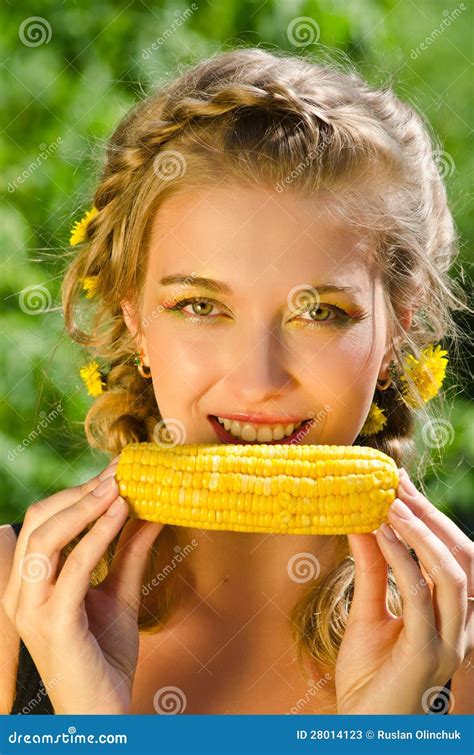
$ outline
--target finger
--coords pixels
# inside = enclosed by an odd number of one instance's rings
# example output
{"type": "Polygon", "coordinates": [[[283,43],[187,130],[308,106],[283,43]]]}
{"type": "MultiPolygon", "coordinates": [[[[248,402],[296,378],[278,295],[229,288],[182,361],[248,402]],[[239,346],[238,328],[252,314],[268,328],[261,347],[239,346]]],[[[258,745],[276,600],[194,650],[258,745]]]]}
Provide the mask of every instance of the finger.
{"type": "Polygon", "coordinates": [[[118,494],[118,484],[112,476],[101,482],[93,491],[74,504],[58,512],[55,516],[48,519],[33,531],[28,540],[24,558],[20,565],[20,573],[21,583],[19,597],[19,605],[28,606],[29,611],[43,604],[52,593],[57,572],[60,550],[84,530],[87,525],[101,516],[118,494]],[[28,567],[37,563],[36,574],[28,578],[28,567]]]}
{"type": "MultiPolygon", "coordinates": [[[[85,483],[59,492],[32,505],[27,511],[24,522],[19,534],[16,546],[9,580],[4,593],[5,608],[12,619],[16,611],[25,563],[25,555],[28,542],[31,532],[48,519],[56,516],[59,512],[72,505],[89,493],[104,479],[115,474],[119,457],[118,455],[107,467],[85,483]]],[[[47,568],[47,563],[43,563],[43,568],[47,568]]],[[[60,560],[59,569],[63,565],[60,560]]],[[[34,564],[32,559],[29,564],[34,564]]]]}
{"type": "Polygon", "coordinates": [[[450,518],[435,507],[413,484],[406,471],[402,467],[399,471],[399,485],[397,495],[447,546],[468,575],[469,580],[468,585],[469,594],[472,594],[474,577],[472,567],[474,555],[474,544],[450,518]]]}
{"type": "Polygon", "coordinates": [[[79,542],[67,559],[62,570],[57,579],[52,600],[60,606],[67,606],[68,610],[80,608],[90,587],[90,576],[111,543],[125,523],[129,510],[127,504],[121,496],[116,496],[112,503],[83,538],[79,542]]]}
{"type": "Polygon", "coordinates": [[[460,635],[463,633],[467,610],[467,576],[448,548],[440,538],[399,499],[395,499],[388,512],[389,520],[403,536],[410,546],[415,549],[418,558],[429,574],[434,584],[433,601],[437,627],[442,639],[454,648],[459,647],[460,635]]]}
{"type": "Polygon", "coordinates": [[[125,526],[121,533],[113,559],[107,575],[101,585],[109,594],[113,594],[119,601],[129,606],[138,612],[141,596],[143,575],[152,545],[165,525],[162,523],[150,522],[135,518],[132,518],[125,526]]]}
{"type": "Polygon", "coordinates": [[[355,569],[354,590],[350,613],[353,619],[360,619],[374,621],[380,621],[386,619],[390,614],[387,608],[388,567],[383,553],[380,549],[375,536],[371,532],[362,534],[349,534],[348,539],[354,558],[355,569]]]}
{"type": "Polygon", "coordinates": [[[407,638],[414,647],[418,646],[423,647],[436,636],[436,622],[431,593],[426,583],[422,578],[420,567],[414,560],[404,544],[397,538],[396,534],[388,524],[383,523],[376,533],[376,537],[384,556],[391,568],[402,600],[404,625],[407,638]]]}

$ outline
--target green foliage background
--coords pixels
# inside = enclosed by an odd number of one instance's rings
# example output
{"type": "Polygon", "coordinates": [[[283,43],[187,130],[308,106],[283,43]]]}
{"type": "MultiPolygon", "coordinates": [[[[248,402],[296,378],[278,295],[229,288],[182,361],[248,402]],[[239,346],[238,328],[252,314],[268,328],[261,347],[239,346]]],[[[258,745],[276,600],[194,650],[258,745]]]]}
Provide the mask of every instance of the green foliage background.
{"type": "MultiPolygon", "coordinates": [[[[190,6],[173,2],[87,2],[43,0],[3,4],[1,15],[4,42],[2,104],[4,135],[0,148],[3,201],[0,213],[1,363],[0,456],[0,523],[21,520],[29,504],[90,477],[108,462],[104,454],[88,449],[82,423],[90,401],[78,373],[84,354],[64,336],[59,291],[63,264],[58,256],[67,247],[70,225],[89,208],[105,142],[118,120],[143,92],[148,92],[182,65],[235,45],[280,48],[301,55],[316,55],[322,46],[348,55],[372,84],[392,83],[397,93],[423,113],[439,141],[451,204],[460,236],[460,262],[467,274],[471,255],[472,217],[468,214],[471,197],[469,180],[473,151],[469,141],[472,94],[470,82],[472,13],[463,3],[449,8],[444,1],[396,2],[391,0],[319,1],[232,0],[196,3],[184,24],[175,23],[190,6]],[[319,43],[299,47],[291,44],[286,30],[293,18],[310,16],[320,28],[319,43]],[[27,45],[20,40],[22,23],[35,15],[47,21],[52,37],[40,45],[27,45]],[[28,286],[39,286],[51,300],[46,312],[35,314],[22,311],[21,298],[28,286]],[[51,421],[47,415],[60,403],[61,409],[51,421]],[[43,160],[38,156],[49,146],[50,155],[43,160]]],[[[456,367],[458,373],[448,381],[444,411],[453,428],[452,441],[440,449],[424,481],[430,498],[468,533],[473,530],[472,475],[474,413],[470,399],[467,345],[463,344],[456,367]]],[[[465,315],[458,320],[466,332],[472,325],[465,315]]]]}

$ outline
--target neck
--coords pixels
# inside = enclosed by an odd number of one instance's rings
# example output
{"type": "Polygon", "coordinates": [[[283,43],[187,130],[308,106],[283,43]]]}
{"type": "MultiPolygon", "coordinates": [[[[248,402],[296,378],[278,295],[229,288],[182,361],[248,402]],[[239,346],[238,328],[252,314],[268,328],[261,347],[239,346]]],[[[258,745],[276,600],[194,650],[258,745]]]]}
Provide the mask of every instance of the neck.
{"type": "Polygon", "coordinates": [[[184,595],[193,602],[204,601],[208,607],[222,613],[253,613],[269,600],[287,614],[296,601],[320,576],[324,576],[336,563],[341,556],[343,544],[340,537],[311,535],[284,535],[206,530],[190,528],[179,528],[179,541],[183,555],[183,585],[184,595]]]}

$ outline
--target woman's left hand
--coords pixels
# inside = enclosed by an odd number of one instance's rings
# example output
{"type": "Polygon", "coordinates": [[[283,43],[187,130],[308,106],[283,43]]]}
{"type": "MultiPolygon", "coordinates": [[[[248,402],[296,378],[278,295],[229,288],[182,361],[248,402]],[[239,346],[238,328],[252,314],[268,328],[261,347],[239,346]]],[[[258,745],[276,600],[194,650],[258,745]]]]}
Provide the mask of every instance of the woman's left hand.
{"type": "Polygon", "coordinates": [[[389,508],[389,529],[394,537],[393,541],[384,534],[383,527],[374,533],[348,535],[355,563],[355,587],[347,625],[336,662],[337,714],[425,714],[440,690],[474,649],[474,621],[473,602],[468,602],[466,597],[474,592],[474,545],[452,520],[441,512],[414,487],[405,470],[401,470],[397,501],[389,508]],[[392,569],[403,602],[403,615],[397,617],[387,608],[387,577],[388,563],[392,569]],[[404,542],[415,551],[420,565],[413,558],[404,542]]]}

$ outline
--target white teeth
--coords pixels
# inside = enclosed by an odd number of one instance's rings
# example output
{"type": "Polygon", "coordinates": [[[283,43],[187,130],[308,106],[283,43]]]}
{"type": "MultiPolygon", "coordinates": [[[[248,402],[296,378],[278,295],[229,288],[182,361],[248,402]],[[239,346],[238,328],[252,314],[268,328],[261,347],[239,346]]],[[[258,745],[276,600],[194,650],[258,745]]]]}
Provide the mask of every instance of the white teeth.
{"type": "Polygon", "coordinates": [[[251,423],[243,423],[225,418],[217,417],[218,421],[224,426],[226,430],[236,437],[240,438],[243,440],[251,442],[255,441],[265,443],[275,440],[280,440],[285,436],[289,436],[304,422],[290,423],[286,425],[279,424],[273,425],[255,425],[251,423]]]}

